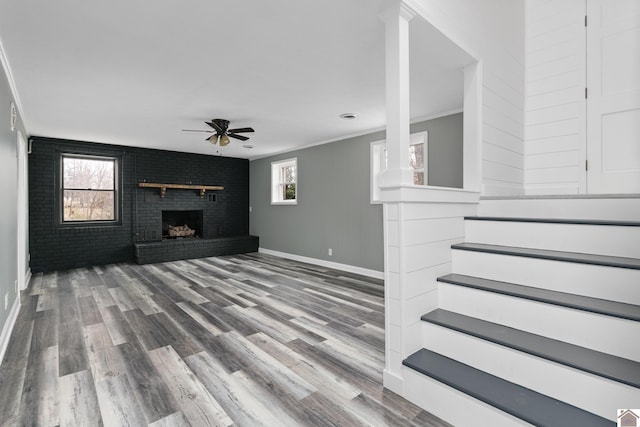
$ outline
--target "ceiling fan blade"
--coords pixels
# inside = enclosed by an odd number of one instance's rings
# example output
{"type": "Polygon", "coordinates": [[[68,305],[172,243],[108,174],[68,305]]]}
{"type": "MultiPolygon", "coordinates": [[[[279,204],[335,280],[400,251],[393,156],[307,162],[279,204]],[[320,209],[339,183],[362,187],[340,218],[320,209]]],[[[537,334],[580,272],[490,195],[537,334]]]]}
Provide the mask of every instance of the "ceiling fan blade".
{"type": "Polygon", "coordinates": [[[251,132],[255,132],[253,128],[249,127],[245,127],[243,128],[230,129],[229,128],[228,133],[238,133],[251,132]]]}
{"type": "Polygon", "coordinates": [[[205,120],[205,123],[212,127],[218,134],[224,134],[225,132],[225,131],[215,120],[211,120],[213,121],[207,122],[205,120]]]}
{"type": "Polygon", "coordinates": [[[248,137],[241,135],[239,135],[235,134],[231,133],[226,134],[230,137],[241,140],[241,141],[245,141],[249,139],[248,137]]]}
{"type": "Polygon", "coordinates": [[[199,130],[187,129],[183,129],[180,131],[193,132],[205,132],[210,133],[213,131],[207,130],[199,130]]]}

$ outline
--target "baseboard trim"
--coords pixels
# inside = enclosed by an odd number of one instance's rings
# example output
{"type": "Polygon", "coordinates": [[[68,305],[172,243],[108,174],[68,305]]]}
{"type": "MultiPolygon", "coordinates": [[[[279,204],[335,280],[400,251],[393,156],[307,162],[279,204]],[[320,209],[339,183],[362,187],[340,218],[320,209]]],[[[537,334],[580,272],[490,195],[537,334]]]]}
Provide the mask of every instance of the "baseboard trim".
{"type": "Polygon", "coordinates": [[[383,373],[383,386],[387,389],[399,395],[404,397],[404,381],[403,377],[384,368],[383,373]]]}
{"type": "Polygon", "coordinates": [[[378,279],[384,279],[384,272],[349,265],[313,258],[287,253],[259,247],[258,252],[279,257],[307,263],[334,269],[378,279]]]}
{"type": "Polygon", "coordinates": [[[18,316],[20,305],[20,298],[16,297],[8,317],[2,329],[2,333],[0,335],[0,361],[4,360],[5,353],[6,353],[13,329],[15,325],[18,316]]]}
{"type": "Polygon", "coordinates": [[[23,291],[29,288],[31,277],[32,279],[32,273],[30,267],[25,274],[24,283],[24,289],[21,289],[21,291],[23,291]]]}

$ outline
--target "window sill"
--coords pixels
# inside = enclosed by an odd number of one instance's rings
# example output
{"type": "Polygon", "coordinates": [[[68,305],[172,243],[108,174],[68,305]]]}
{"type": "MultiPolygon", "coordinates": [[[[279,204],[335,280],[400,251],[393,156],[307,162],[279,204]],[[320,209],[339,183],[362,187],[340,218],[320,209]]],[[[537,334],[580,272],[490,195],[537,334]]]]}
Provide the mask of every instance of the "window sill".
{"type": "Polygon", "coordinates": [[[297,205],[297,200],[294,200],[290,201],[283,201],[271,202],[271,205],[297,205]]]}
{"type": "Polygon", "coordinates": [[[57,224],[56,228],[61,229],[67,229],[90,228],[94,229],[97,228],[105,228],[122,227],[122,221],[117,220],[115,221],[103,221],[105,222],[97,221],[89,221],[81,222],[83,221],[75,222],[65,222],[57,224]]]}

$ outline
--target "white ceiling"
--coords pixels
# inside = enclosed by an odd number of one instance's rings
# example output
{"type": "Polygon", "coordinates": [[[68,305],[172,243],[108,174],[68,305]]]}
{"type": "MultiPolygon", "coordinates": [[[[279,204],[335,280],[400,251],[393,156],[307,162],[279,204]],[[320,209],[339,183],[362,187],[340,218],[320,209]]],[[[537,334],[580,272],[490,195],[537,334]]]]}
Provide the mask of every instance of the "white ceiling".
{"type": "MultiPolygon", "coordinates": [[[[216,147],[204,141],[208,134],[180,131],[184,129],[209,129],[203,121],[221,117],[231,121],[230,128],[252,126],[256,131],[246,143],[235,140],[222,151],[225,156],[253,158],[381,129],[385,126],[384,73],[384,26],[378,17],[384,0],[334,0],[312,1],[288,0],[158,0],[153,2],[140,0],[0,0],[0,39],[15,82],[28,132],[32,135],[209,154],[216,154],[216,147]],[[358,114],[357,120],[343,120],[338,116],[346,111],[358,114]],[[242,148],[246,144],[254,145],[253,149],[242,148]]],[[[411,66],[412,118],[419,118],[462,108],[462,67],[472,59],[418,17],[411,22],[411,66]]]]}

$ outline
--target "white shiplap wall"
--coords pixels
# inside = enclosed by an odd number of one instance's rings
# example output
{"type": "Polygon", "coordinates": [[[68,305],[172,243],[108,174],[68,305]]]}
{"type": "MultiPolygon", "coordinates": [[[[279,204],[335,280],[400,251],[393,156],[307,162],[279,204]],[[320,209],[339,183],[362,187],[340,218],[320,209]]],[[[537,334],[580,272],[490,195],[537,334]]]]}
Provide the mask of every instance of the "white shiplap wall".
{"type": "Polygon", "coordinates": [[[381,197],[384,201],[385,277],[385,340],[386,350],[384,378],[385,387],[415,402],[416,396],[405,395],[404,382],[407,371],[402,366],[403,359],[423,346],[420,316],[438,307],[439,303],[438,285],[436,278],[451,272],[451,245],[464,241],[464,216],[475,215],[480,193],[456,189],[448,189],[433,187],[414,187],[409,189],[381,188],[381,197]]]}
{"type": "Polygon", "coordinates": [[[526,0],[525,23],[526,80],[525,89],[525,171],[524,175],[527,194],[575,194],[584,192],[586,175],[584,171],[586,107],[584,95],[586,68],[586,42],[584,20],[586,0],[526,0]]]}
{"type": "Polygon", "coordinates": [[[524,6],[524,0],[407,0],[408,4],[433,25],[482,63],[483,87],[482,95],[483,119],[482,135],[483,143],[482,163],[483,193],[487,195],[515,195],[524,194],[524,6]]]}

